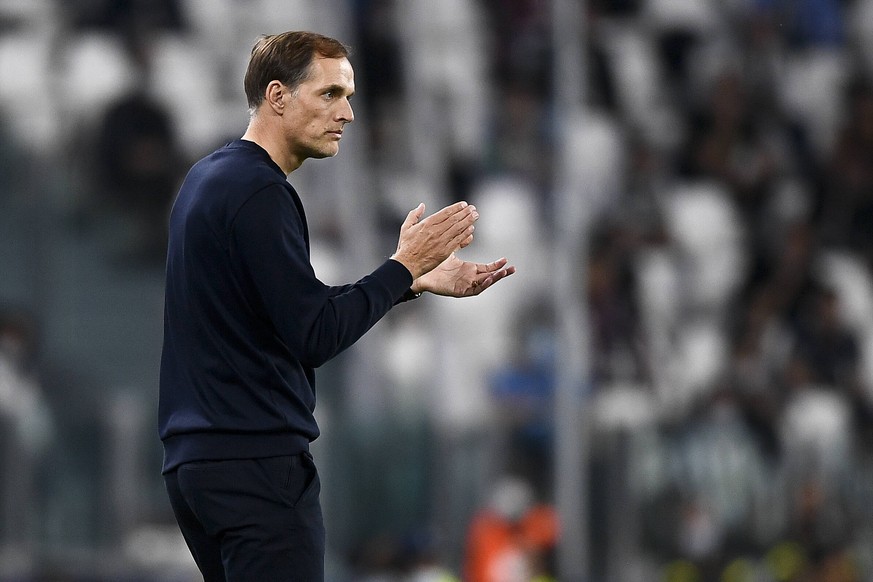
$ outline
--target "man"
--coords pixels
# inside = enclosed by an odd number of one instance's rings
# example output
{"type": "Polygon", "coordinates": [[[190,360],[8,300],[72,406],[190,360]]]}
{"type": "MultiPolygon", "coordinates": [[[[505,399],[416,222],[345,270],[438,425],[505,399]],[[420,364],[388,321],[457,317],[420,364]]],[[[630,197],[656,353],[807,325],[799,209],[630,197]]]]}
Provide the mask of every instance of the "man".
{"type": "Polygon", "coordinates": [[[456,297],[475,295],[515,271],[504,258],[486,265],[462,261],[453,252],[471,243],[478,214],[473,206],[460,201],[424,218],[424,204],[411,211],[401,226],[397,251],[374,271],[354,284],[332,287],[319,282],[309,262],[309,239],[303,205],[286,177],[307,159],[336,156],[345,125],[354,119],[350,101],[356,86],[346,47],[334,39],[307,32],[291,32],[262,38],[253,48],[245,80],[251,120],[244,135],[195,164],[184,181],[171,213],[167,270],[164,343],[161,366],[159,427],[165,453],[163,471],[170,500],[184,537],[206,581],[318,581],[323,579],[324,533],[319,499],[320,482],[307,448],[319,431],[313,416],[315,401],[314,369],[356,341],[396,304],[425,292],[456,297]]]}

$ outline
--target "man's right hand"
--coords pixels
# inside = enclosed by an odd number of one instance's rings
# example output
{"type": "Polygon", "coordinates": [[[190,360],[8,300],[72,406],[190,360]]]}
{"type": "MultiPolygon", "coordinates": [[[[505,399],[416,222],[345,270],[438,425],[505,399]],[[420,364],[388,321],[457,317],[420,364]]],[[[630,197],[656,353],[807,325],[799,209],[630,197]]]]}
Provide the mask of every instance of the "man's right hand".
{"type": "Polygon", "coordinates": [[[422,220],[425,207],[423,203],[409,212],[401,227],[397,250],[391,258],[403,264],[410,272],[415,280],[438,266],[453,252],[468,245],[473,239],[474,222],[480,217],[475,207],[464,202],[458,202],[445,208],[422,220]]]}

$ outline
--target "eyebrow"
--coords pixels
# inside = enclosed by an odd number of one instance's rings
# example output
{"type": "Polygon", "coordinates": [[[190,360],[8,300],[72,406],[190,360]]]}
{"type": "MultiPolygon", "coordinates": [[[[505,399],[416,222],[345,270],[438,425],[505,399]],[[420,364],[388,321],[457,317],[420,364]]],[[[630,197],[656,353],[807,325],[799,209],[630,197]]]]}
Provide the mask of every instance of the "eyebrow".
{"type": "Polygon", "coordinates": [[[322,89],[321,93],[332,91],[330,92],[335,92],[345,94],[350,97],[354,94],[354,90],[347,92],[347,87],[337,84],[332,84],[327,86],[322,89]]]}

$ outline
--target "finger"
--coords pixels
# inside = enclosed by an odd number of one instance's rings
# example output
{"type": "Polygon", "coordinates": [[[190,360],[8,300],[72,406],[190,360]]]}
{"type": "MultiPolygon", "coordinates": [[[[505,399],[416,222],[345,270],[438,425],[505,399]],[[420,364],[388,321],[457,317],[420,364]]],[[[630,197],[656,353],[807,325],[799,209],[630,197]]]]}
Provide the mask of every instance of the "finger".
{"type": "Polygon", "coordinates": [[[474,223],[479,217],[478,213],[473,206],[469,206],[464,212],[458,213],[446,220],[446,229],[443,234],[444,240],[451,241],[455,244],[460,244],[461,241],[472,235],[474,228],[474,223]]]}
{"type": "Polygon", "coordinates": [[[502,258],[487,264],[479,263],[475,263],[476,272],[480,279],[483,279],[489,275],[503,268],[508,262],[506,258],[502,258]]]}
{"type": "Polygon", "coordinates": [[[517,271],[514,266],[509,267],[505,268],[498,271],[492,275],[493,280],[492,283],[500,280],[513,274],[517,271]]]}
{"type": "MultiPolygon", "coordinates": [[[[447,246],[453,251],[466,246],[472,242],[473,238],[473,232],[475,227],[471,224],[462,231],[458,232],[447,241],[447,246]]],[[[456,230],[453,227],[446,235],[449,235],[456,230]]]]}
{"type": "Polygon", "coordinates": [[[409,212],[402,225],[400,230],[405,230],[417,223],[418,223],[425,210],[425,206],[424,203],[420,203],[417,207],[409,212]]]}
{"type": "Polygon", "coordinates": [[[445,207],[432,215],[427,220],[434,224],[440,224],[448,220],[453,219],[457,221],[463,220],[471,214],[475,212],[475,207],[463,201],[445,207]]]}
{"type": "Polygon", "coordinates": [[[472,286],[474,294],[478,294],[491,286],[498,281],[515,273],[516,271],[515,266],[511,266],[486,275],[480,279],[475,280],[472,286]]]}
{"type": "Polygon", "coordinates": [[[505,258],[501,258],[488,264],[477,264],[477,273],[491,273],[496,271],[502,268],[507,264],[508,260],[505,258]]]}

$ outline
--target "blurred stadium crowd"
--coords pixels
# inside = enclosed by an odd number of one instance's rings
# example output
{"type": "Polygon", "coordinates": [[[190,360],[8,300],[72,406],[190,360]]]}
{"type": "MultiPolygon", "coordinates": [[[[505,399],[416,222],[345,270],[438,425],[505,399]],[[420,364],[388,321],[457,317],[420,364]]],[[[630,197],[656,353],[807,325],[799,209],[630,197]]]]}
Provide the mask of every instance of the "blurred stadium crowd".
{"type": "Polygon", "coordinates": [[[177,186],[190,163],[243,131],[247,120],[241,81],[250,47],[259,33],[311,28],[349,41],[357,77],[356,121],[338,159],[312,163],[292,175],[311,216],[315,267],[327,282],[360,276],[391,250],[403,215],[422,199],[431,211],[459,198],[474,202],[482,214],[471,256],[488,260],[505,254],[520,270],[506,285],[472,301],[423,300],[396,310],[360,345],[321,372],[319,391],[323,437],[316,443],[329,533],[329,570],[335,580],[514,582],[555,579],[554,392],[558,341],[552,274],[564,261],[551,250],[558,216],[588,224],[582,298],[588,308],[591,380],[578,390],[592,432],[587,503],[592,582],[862,582],[873,575],[873,0],[586,0],[577,30],[584,41],[584,110],[567,112],[557,105],[550,0],[0,0],[0,520],[0,580],[191,580],[191,567],[163,497],[154,415],[161,326],[164,223],[177,186]],[[557,160],[570,161],[576,205],[555,196],[557,160]]]}

